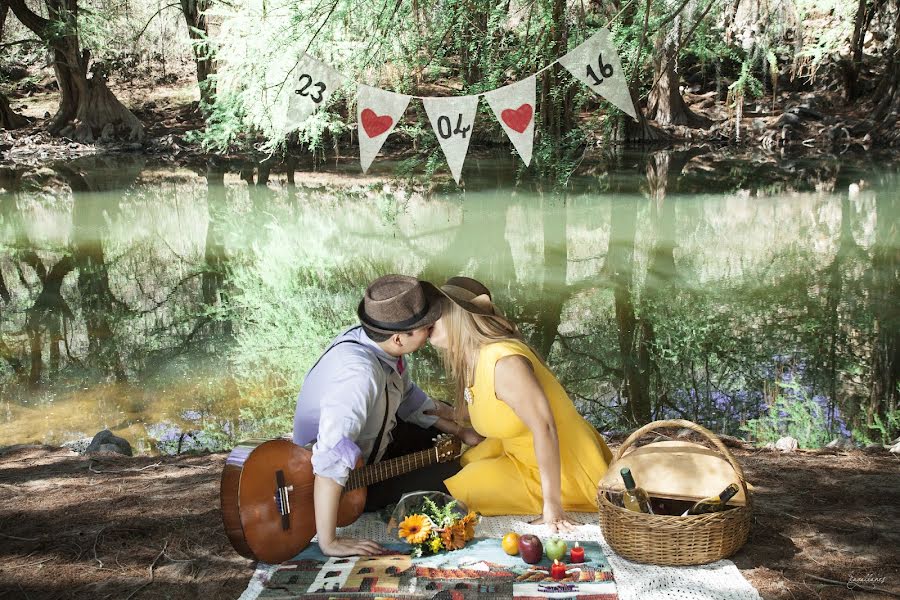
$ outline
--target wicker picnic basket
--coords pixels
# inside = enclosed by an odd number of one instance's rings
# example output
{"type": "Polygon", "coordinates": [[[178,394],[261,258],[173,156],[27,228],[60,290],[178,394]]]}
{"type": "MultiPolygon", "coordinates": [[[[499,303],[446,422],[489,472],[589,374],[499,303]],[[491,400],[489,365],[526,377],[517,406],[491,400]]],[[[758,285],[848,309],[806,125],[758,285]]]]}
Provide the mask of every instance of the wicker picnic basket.
{"type": "Polygon", "coordinates": [[[687,428],[704,435],[725,458],[734,470],[745,497],[747,504],[723,511],[699,515],[679,516],[645,514],[631,511],[613,504],[604,491],[598,490],[598,504],[601,529],[606,540],[618,554],[632,561],[667,566],[697,565],[716,561],[734,554],[746,541],[749,533],[752,513],[752,502],[742,469],[731,453],[713,433],[701,426],[686,420],[667,420],[652,422],[639,429],[627,438],[617,451],[610,469],[616,469],[616,464],[636,441],[651,430],[664,427],[687,428]]]}

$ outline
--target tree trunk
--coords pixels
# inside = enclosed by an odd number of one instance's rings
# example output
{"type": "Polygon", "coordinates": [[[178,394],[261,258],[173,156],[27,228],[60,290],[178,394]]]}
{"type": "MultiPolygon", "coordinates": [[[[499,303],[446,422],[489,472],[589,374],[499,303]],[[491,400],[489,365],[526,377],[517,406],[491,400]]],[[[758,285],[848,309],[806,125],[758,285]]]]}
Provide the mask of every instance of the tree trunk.
{"type": "Polygon", "coordinates": [[[213,0],[181,0],[182,11],[188,28],[189,35],[192,41],[192,48],[196,66],[197,79],[200,91],[201,103],[201,108],[210,106],[214,103],[215,93],[214,81],[209,79],[210,75],[214,75],[216,71],[216,64],[211,55],[211,50],[207,42],[209,32],[207,18],[205,13],[211,4],[213,0]]]}
{"type": "MultiPolygon", "coordinates": [[[[4,303],[9,303],[11,299],[11,295],[9,290],[5,282],[3,275],[2,270],[0,270],[0,299],[4,303]]],[[[2,317],[2,311],[0,311],[0,317],[2,317]]]]}
{"type": "Polygon", "coordinates": [[[6,3],[2,3],[4,4],[0,4],[0,43],[3,39],[3,34],[5,27],[5,22],[8,15],[9,7],[6,3]]]}
{"type": "MultiPolygon", "coordinates": [[[[639,90],[635,81],[629,81],[629,91],[635,113],[637,117],[636,121],[627,118],[623,115],[614,126],[611,138],[620,143],[639,143],[643,144],[666,143],[672,139],[665,131],[649,123],[641,107],[639,90]]],[[[622,26],[634,26],[635,9],[626,7],[623,11],[622,26]]],[[[616,17],[616,13],[607,8],[607,18],[612,19],[616,17]]],[[[636,65],[634,72],[640,73],[640,65],[636,65]]],[[[643,32],[640,44],[643,44],[643,32]]]]}
{"type": "Polygon", "coordinates": [[[484,50],[491,42],[486,36],[490,6],[485,3],[475,1],[466,3],[465,18],[466,25],[459,30],[462,34],[457,37],[460,61],[460,76],[468,87],[480,82],[483,77],[481,67],[484,50]]]}
{"type": "Polygon", "coordinates": [[[5,0],[16,16],[25,26],[47,43],[52,52],[54,68],[59,85],[60,97],[58,110],[49,123],[48,130],[55,135],[62,135],[84,143],[118,140],[141,141],[144,135],[143,125],[108,89],[103,75],[97,71],[88,79],[90,52],[80,50],[77,29],[77,0],[45,0],[50,18],[46,20],[29,9],[23,0],[5,0]]]}
{"type": "MultiPolygon", "coordinates": [[[[900,295],[900,227],[892,216],[897,214],[898,202],[888,194],[881,193],[876,200],[876,240],[873,250],[871,274],[871,309],[875,319],[875,337],[872,348],[872,361],[869,399],[866,408],[866,426],[874,426],[876,414],[880,421],[887,426],[887,413],[897,410],[900,400],[900,323],[900,315],[896,309],[896,300],[900,295]]],[[[898,431],[886,431],[884,442],[894,439],[898,431]]],[[[880,431],[872,429],[871,433],[877,435],[880,431]]]]}
{"type": "Polygon", "coordinates": [[[851,102],[859,97],[859,74],[862,60],[865,31],[864,27],[867,3],[867,0],[858,0],[857,8],[854,23],[854,30],[850,41],[851,49],[851,56],[849,60],[843,60],[842,68],[844,80],[845,91],[845,95],[847,102],[851,102]]]}
{"type": "Polygon", "coordinates": [[[61,289],[64,277],[76,267],[70,256],[66,256],[54,265],[49,272],[42,270],[37,271],[42,287],[41,291],[34,303],[27,311],[26,326],[31,348],[31,363],[29,382],[32,387],[37,386],[41,380],[43,365],[42,355],[43,349],[43,329],[47,330],[50,343],[50,354],[52,371],[58,367],[60,324],[64,318],[71,318],[73,315],[62,295],[61,289]],[[55,356],[56,365],[52,365],[55,356]]]}
{"type": "MultiPolygon", "coordinates": [[[[9,130],[21,128],[28,124],[28,119],[16,113],[10,108],[8,99],[5,94],[0,93],[0,129],[7,129],[9,130]]],[[[5,22],[8,15],[9,6],[5,4],[0,4],[0,42],[2,42],[5,28],[5,22]]]]}
{"type": "Polygon", "coordinates": [[[633,279],[637,205],[632,199],[613,200],[610,227],[609,247],[607,256],[614,290],[615,315],[617,324],[619,347],[624,373],[625,404],[622,416],[633,425],[643,425],[651,420],[651,405],[649,381],[650,372],[645,345],[642,339],[643,327],[636,314],[633,295],[633,279]]]}
{"type": "Polygon", "coordinates": [[[652,119],[662,125],[683,125],[694,128],[707,128],[711,125],[712,121],[691,111],[682,98],[680,90],[680,78],[675,69],[679,49],[676,44],[667,41],[668,35],[668,29],[664,28],[657,34],[653,59],[656,85],[651,91],[648,102],[648,118],[652,119]]]}
{"type": "Polygon", "coordinates": [[[670,184],[670,179],[679,176],[689,158],[685,158],[686,152],[675,153],[663,150],[651,156],[646,169],[651,201],[654,205],[652,210],[656,241],[651,252],[643,297],[649,300],[655,300],[660,288],[672,280],[675,275],[674,249],[675,245],[675,201],[671,198],[667,200],[667,194],[670,184]]]}
{"type": "Polygon", "coordinates": [[[897,9],[894,28],[894,44],[885,67],[884,76],[874,96],[878,101],[872,116],[876,123],[874,135],[889,145],[900,143],[900,132],[897,123],[900,116],[900,9],[897,9]]]}
{"type": "Polygon", "coordinates": [[[73,166],[59,164],[55,168],[68,182],[73,191],[74,206],[72,213],[73,230],[72,241],[72,258],[78,271],[77,282],[88,341],[89,364],[101,366],[114,375],[117,382],[127,382],[126,368],[116,344],[112,321],[116,308],[122,304],[114,297],[110,287],[108,268],[102,243],[102,231],[98,230],[98,225],[106,222],[106,213],[118,210],[118,203],[111,205],[105,201],[105,197],[88,194],[96,191],[73,166]]]}
{"type": "Polygon", "coordinates": [[[567,207],[561,206],[560,215],[547,208],[542,208],[544,262],[542,294],[536,312],[536,328],[534,340],[534,346],[545,360],[549,359],[550,353],[558,335],[563,309],[569,295],[563,287],[553,283],[560,281],[565,284],[567,280],[568,250],[566,231],[567,227],[567,207]]]}
{"type": "Polygon", "coordinates": [[[7,130],[17,129],[26,126],[29,122],[27,118],[14,112],[10,107],[7,97],[4,94],[0,93],[0,129],[9,129],[7,130]]]}
{"type": "MultiPolygon", "coordinates": [[[[561,148],[560,143],[573,124],[572,111],[573,87],[569,84],[570,78],[561,76],[562,69],[559,65],[555,65],[544,73],[540,102],[542,122],[542,131],[551,136],[555,143],[557,159],[561,159],[561,148]],[[562,102],[550,98],[554,88],[566,85],[565,93],[561,94],[562,102]]],[[[550,36],[549,42],[546,46],[546,54],[548,61],[555,60],[567,52],[568,40],[568,32],[565,15],[565,0],[553,0],[550,36]]]]}
{"type": "MultiPolygon", "coordinates": [[[[226,206],[227,202],[224,184],[224,170],[209,163],[206,174],[208,198],[208,221],[205,248],[205,264],[201,282],[202,296],[205,304],[210,307],[220,306],[227,297],[226,283],[227,257],[224,241],[224,231],[226,220],[226,206]]],[[[231,336],[233,329],[232,322],[229,317],[222,322],[222,333],[231,336]]]]}
{"type": "MultiPolygon", "coordinates": [[[[635,110],[638,117],[637,122],[629,118],[623,117],[614,129],[613,137],[617,142],[622,143],[666,144],[672,139],[670,135],[663,130],[651,124],[647,119],[635,101],[635,110]]],[[[632,98],[636,95],[632,91],[632,98]]]]}

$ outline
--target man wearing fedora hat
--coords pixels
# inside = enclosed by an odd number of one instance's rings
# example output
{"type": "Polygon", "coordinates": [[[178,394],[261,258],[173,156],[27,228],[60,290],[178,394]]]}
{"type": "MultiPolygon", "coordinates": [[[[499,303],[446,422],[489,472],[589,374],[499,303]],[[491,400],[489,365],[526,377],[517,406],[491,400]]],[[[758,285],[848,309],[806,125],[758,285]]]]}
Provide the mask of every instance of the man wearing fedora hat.
{"type": "MultiPolygon", "coordinates": [[[[314,499],[318,542],[323,554],[341,556],[379,553],[384,549],[373,541],[336,537],[335,531],[339,499],[350,472],[359,458],[369,464],[429,447],[438,431],[456,434],[471,446],[482,440],[471,428],[464,428],[454,422],[452,409],[443,403],[435,402],[411,381],[404,357],[425,344],[441,312],[440,293],[432,284],[405,275],[386,275],[371,283],[357,309],[360,324],[347,329],[333,340],[307,374],[298,398],[294,424],[293,441],[300,445],[312,444],[312,464],[315,475],[314,499]]],[[[460,469],[456,461],[404,475],[369,487],[365,509],[374,510],[400,498],[403,492],[422,489],[447,491],[442,482],[460,469]]]]}

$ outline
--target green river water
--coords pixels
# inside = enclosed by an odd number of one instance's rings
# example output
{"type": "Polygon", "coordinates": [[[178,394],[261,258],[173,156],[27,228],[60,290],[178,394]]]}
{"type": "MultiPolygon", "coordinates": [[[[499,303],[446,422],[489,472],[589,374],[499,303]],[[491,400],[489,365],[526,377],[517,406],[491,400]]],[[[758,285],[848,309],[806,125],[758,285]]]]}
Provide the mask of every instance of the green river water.
{"type": "MultiPolygon", "coordinates": [[[[302,377],[332,335],[352,320],[366,282],[386,272],[400,272],[439,282],[460,273],[482,280],[553,368],[581,409],[602,431],[625,429],[635,421],[679,415],[723,432],[764,439],[769,431],[789,432],[809,446],[861,428],[873,403],[897,409],[900,168],[876,158],[732,159],[714,150],[705,153],[663,152],[623,156],[583,167],[564,192],[528,180],[516,185],[510,161],[473,160],[466,170],[466,189],[363,178],[350,167],[297,175],[297,187],[276,174],[265,187],[248,185],[235,171],[156,164],[142,159],[88,158],[45,168],[4,169],[0,207],[0,445],[28,442],[63,443],[109,428],[144,452],[171,451],[178,439],[186,447],[226,447],[239,438],[286,434],[302,377]],[[768,430],[740,429],[761,416],[768,430]],[[779,398],[804,409],[786,411],[779,398]]],[[[430,347],[413,356],[413,375],[431,394],[449,397],[438,358],[430,347]]]]}

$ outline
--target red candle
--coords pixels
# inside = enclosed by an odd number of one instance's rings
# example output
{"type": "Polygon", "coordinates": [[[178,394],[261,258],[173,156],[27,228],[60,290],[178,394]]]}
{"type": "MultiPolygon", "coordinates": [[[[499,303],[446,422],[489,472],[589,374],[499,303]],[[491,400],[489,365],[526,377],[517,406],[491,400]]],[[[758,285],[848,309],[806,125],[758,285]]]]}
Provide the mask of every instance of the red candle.
{"type": "Polygon", "coordinates": [[[559,580],[563,579],[566,575],[566,566],[564,563],[560,563],[558,560],[554,560],[550,573],[552,578],[555,580],[559,580]]]}
{"type": "Polygon", "coordinates": [[[583,563],[585,559],[584,548],[580,546],[578,542],[576,541],[574,546],[570,549],[570,559],[572,563],[583,563]]]}

